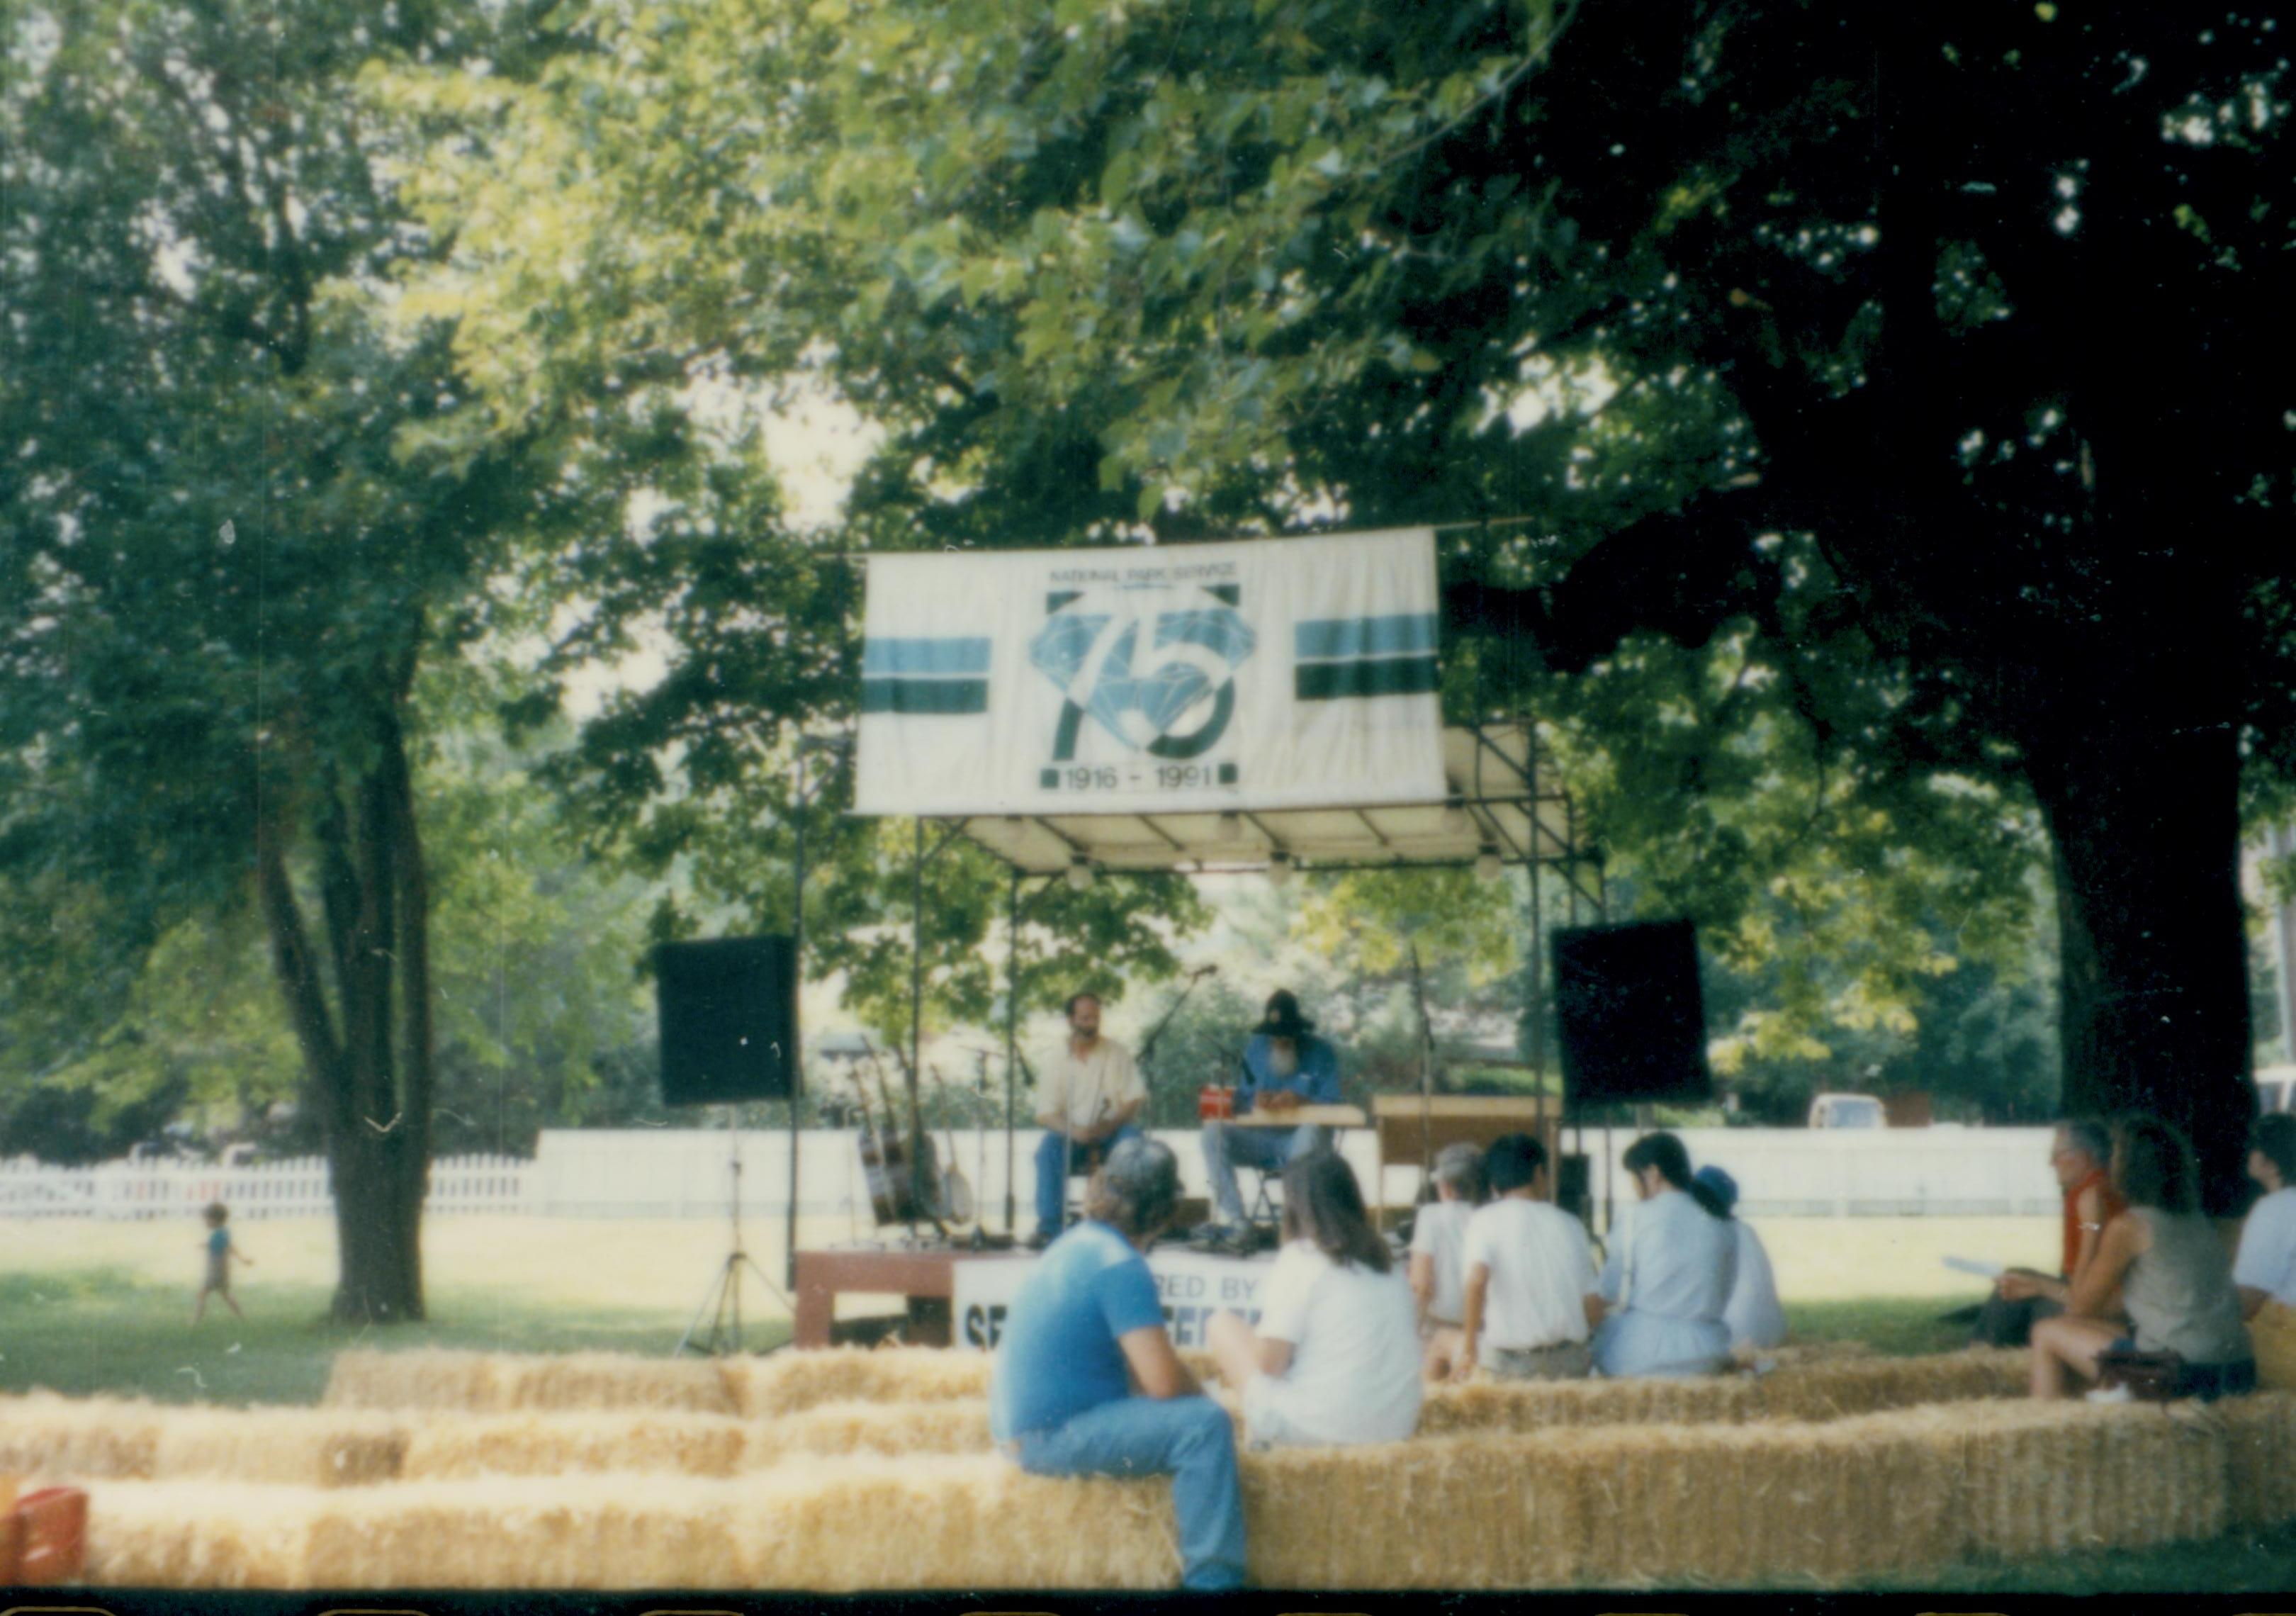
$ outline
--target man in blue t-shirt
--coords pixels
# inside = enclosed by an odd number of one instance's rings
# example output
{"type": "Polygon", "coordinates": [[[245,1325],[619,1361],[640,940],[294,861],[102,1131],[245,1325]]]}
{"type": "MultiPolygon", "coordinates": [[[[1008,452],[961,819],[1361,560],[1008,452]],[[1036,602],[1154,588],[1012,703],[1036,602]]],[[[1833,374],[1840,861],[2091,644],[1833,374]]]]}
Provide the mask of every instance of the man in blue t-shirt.
{"type": "Polygon", "coordinates": [[[1171,1475],[1185,1588],[1215,1591],[1242,1585],[1245,1540],[1232,1423],[1226,1411],[1204,1395],[1173,1349],[1144,1251],[1177,1211],[1180,1183],[1172,1151],[1152,1139],[1133,1138],[1116,1144],[1090,1184],[1086,1220],[1055,1239],[1017,1292],[1006,1316],[992,1374],[989,1415],[997,1448],[1030,1473],[1044,1475],[1171,1475]]]}
{"type": "MultiPolygon", "coordinates": [[[[1244,1049],[1235,1101],[1236,1115],[1276,1114],[1305,1105],[1335,1105],[1341,1102],[1337,1053],[1329,1042],[1313,1035],[1314,1022],[1301,1015],[1296,997],[1287,990],[1276,990],[1267,1002],[1264,1016],[1244,1049]]],[[[1269,1172],[1314,1151],[1329,1147],[1331,1129],[1308,1123],[1290,1129],[1261,1125],[1237,1127],[1214,1120],[1206,1121],[1201,1136],[1208,1177],[1215,1205],[1214,1221],[1197,1232],[1198,1243],[1218,1250],[1248,1252],[1251,1248],[1234,1169],[1238,1164],[1269,1172]]]]}

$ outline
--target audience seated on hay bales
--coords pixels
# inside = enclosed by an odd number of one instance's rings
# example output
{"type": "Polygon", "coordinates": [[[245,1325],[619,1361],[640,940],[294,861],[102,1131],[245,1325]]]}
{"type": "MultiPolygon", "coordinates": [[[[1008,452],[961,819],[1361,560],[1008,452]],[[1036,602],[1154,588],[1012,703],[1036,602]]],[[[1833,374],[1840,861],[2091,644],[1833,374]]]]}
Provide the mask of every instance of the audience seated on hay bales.
{"type": "Polygon", "coordinates": [[[2234,1267],[2234,1277],[2256,1353],[2259,1384],[2273,1390],[2296,1388],[2296,1116],[2278,1112],[2259,1119],[2251,1131],[2247,1172],[2264,1193],[2247,1212],[2234,1267]]]}
{"type": "Polygon", "coordinates": [[[1726,1206],[1691,1175],[1686,1151],[1676,1135],[1658,1131],[1636,1140],[1622,1156],[1640,1198],[1623,1236],[1614,1235],[1602,1277],[1602,1296],[1609,1310],[1592,1343],[1595,1366],[1611,1377],[1698,1375],[1716,1372],[1729,1363],[1730,1336],[1724,1318],[1735,1274],[1736,1235],[1726,1206]]]}
{"type": "Polygon", "coordinates": [[[2072,1284],[2095,1259],[2104,1226],[2125,1210],[2110,1177],[2111,1135],[2103,1123],[2081,1118],[2061,1122],[2054,1131],[2049,1161],[2062,1195],[2061,1268],[2054,1277],[2021,1267],[2009,1270],[1997,1279],[1992,1294],[1975,1310],[1972,1344],[2024,1347],[2030,1344],[2031,1326],[2041,1319],[2062,1316],[2072,1284]]]}
{"type": "Polygon", "coordinates": [[[1421,1360],[1413,1295],[1367,1215],[1352,1169],[1334,1152],[1296,1158],[1283,1169],[1283,1246],[1262,1285],[1259,1330],[1232,1311],[1218,1313],[1210,1323],[1210,1342],[1225,1382],[1240,1390],[1249,1440],[1254,1448],[1386,1443],[1407,1440],[1416,1428],[1421,1401],[1421,1360]]]}
{"type": "Polygon", "coordinates": [[[1459,1355],[1464,1312],[1464,1270],[1462,1253],[1465,1227],[1484,1198],[1483,1152],[1472,1144],[1463,1142],[1446,1146],[1436,1157],[1431,1176],[1438,1198],[1414,1213],[1408,1262],[1408,1279],[1416,1304],[1428,1379],[1444,1380],[1459,1355]]]}
{"type": "Polygon", "coordinates": [[[2169,1396],[2210,1399],[2254,1390],[2256,1366],[2226,1252],[2210,1220],[2199,1209],[2197,1167],[2191,1146],[2178,1129],[2152,1117],[2131,1116],[2112,1129],[2111,1170],[2113,1186],[2128,1209],[2103,1229],[2095,1259],[2074,1279],[2064,1315],[2034,1325],[2031,1349],[2031,1392],[2036,1399],[2054,1399],[2066,1394],[2069,1374],[2088,1382],[2100,1380],[2100,1357],[2118,1349],[2172,1356],[2177,1361],[2163,1387],[2169,1396]],[[2116,1290],[2130,1324],[2130,1335],[2104,1316],[2116,1290]]]}
{"type": "Polygon", "coordinates": [[[1023,1282],[1008,1311],[990,1382],[990,1428],[1000,1452],[1033,1475],[1170,1475],[1183,1566],[1183,1587],[1215,1591],[1241,1586],[1245,1563],[1243,1513],[1230,1416],[1206,1396],[1174,1351],[1144,1253],[1177,1211],[1180,1181],[1170,1149],[1152,1140],[1135,1139],[1115,1145],[1090,1183],[1086,1220],[1057,1237],[1023,1282]]]}
{"type": "Polygon", "coordinates": [[[1603,1312],[1589,1243],[1580,1221],[1544,1199],[1546,1162],[1545,1147],[1530,1135],[1516,1133],[1494,1140],[1485,1159],[1485,1177],[1495,1198],[1470,1218],[1461,1257],[1466,1270],[1461,1347],[1449,1369],[1454,1379],[1467,1380],[1481,1370],[1508,1379],[1570,1379],[1585,1377],[1593,1365],[1588,1341],[1603,1312]]]}
{"type": "Polygon", "coordinates": [[[1719,1166],[1710,1165],[1699,1169],[1693,1178],[1714,1194],[1730,1217],[1736,1241],[1734,1275],[1723,1318],[1729,1330],[1734,1358],[1749,1349],[1763,1349],[1779,1348],[1786,1339],[1787,1325],[1776,1292],[1773,1267],[1757,1233],[1734,1212],[1740,1193],[1735,1180],[1719,1166]]]}

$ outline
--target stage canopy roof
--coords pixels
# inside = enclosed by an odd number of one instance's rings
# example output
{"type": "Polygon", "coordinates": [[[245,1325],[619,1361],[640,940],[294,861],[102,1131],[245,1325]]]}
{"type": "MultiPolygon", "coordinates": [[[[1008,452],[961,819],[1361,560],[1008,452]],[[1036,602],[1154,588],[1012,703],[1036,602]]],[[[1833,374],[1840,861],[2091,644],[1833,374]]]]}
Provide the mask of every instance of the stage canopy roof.
{"type": "Polygon", "coordinates": [[[1488,849],[1505,862],[1570,866],[1592,857],[1578,842],[1572,808],[1559,784],[1541,778],[1531,732],[1526,725],[1512,723],[1446,727],[1441,737],[1447,800],[1417,804],[1146,814],[951,816],[941,820],[1027,875],[1065,872],[1080,858],[1105,871],[1210,873],[1266,870],[1283,857],[1302,867],[1397,867],[1472,863],[1488,849]]]}

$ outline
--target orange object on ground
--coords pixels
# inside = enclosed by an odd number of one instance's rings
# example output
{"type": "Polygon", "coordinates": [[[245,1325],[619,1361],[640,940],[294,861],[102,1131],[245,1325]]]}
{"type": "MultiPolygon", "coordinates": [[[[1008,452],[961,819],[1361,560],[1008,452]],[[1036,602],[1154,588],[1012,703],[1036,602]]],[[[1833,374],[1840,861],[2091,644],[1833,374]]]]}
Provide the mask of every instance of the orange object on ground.
{"type": "Polygon", "coordinates": [[[20,1496],[9,1515],[17,1526],[19,1542],[14,1579],[20,1586],[52,1585],[77,1580],[83,1567],[87,1506],[86,1494],[78,1488],[56,1487],[38,1489],[20,1496]]]}

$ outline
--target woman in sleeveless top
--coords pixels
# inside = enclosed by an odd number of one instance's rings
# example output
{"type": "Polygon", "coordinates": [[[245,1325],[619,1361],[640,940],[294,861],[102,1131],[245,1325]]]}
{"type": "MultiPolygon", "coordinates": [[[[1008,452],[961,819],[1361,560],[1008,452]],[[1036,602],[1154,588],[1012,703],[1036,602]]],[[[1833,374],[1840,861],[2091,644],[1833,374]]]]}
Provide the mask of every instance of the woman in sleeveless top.
{"type": "Polygon", "coordinates": [[[2064,1316],[2036,1323],[2032,1334],[2032,1396],[2045,1400],[2066,1396],[2070,1376],[2087,1382],[2098,1379],[2098,1355],[2117,1344],[2132,1344],[2139,1351],[2175,1353],[2183,1361],[2174,1392],[2206,1399],[2254,1390],[2255,1365],[2225,1243],[2199,1207],[2197,1169],[2190,1145],[2177,1129],[2151,1117],[2131,1117],[2114,1126],[2112,1169],[2113,1185],[2128,1209],[2106,1225],[2095,1259],[2074,1279],[2064,1316]],[[2110,1322],[2116,1299],[2129,1327],[2110,1322]]]}

